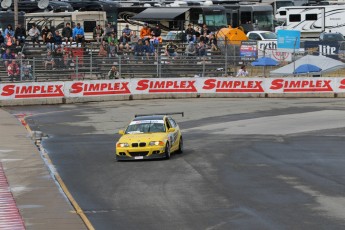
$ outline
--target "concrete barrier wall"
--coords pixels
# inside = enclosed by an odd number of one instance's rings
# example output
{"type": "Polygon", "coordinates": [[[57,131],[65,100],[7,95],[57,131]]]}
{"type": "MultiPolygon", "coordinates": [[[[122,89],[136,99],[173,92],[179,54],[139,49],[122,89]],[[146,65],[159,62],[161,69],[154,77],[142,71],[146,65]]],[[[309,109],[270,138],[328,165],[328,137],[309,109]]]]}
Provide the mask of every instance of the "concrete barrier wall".
{"type": "Polygon", "coordinates": [[[182,78],[166,79],[162,78],[110,80],[81,81],[59,82],[40,82],[0,84],[0,106],[26,105],[41,104],[52,104],[75,103],[123,100],[158,99],[198,98],[214,97],[225,98],[245,98],[304,97],[323,97],[327,98],[338,97],[345,97],[345,78],[307,78],[182,78]]]}

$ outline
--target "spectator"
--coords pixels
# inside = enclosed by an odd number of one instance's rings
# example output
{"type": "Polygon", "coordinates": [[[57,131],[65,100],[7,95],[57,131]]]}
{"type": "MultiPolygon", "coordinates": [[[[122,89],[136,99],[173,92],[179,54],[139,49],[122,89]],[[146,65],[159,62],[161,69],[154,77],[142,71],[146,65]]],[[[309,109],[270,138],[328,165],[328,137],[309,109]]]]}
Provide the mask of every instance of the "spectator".
{"type": "Polygon", "coordinates": [[[44,63],[45,67],[46,70],[49,64],[50,66],[51,64],[52,69],[55,69],[55,63],[51,50],[48,50],[44,63]]]}
{"type": "MultiPolygon", "coordinates": [[[[14,34],[15,36],[15,33],[11,24],[8,24],[4,32],[5,35],[10,34],[10,36],[14,39],[15,39],[14,34]]],[[[14,41],[15,43],[15,40],[14,41]]]]}
{"type": "Polygon", "coordinates": [[[187,42],[196,42],[196,38],[195,31],[191,26],[191,24],[188,24],[188,26],[186,30],[185,31],[187,38],[187,42]]]}
{"type": "Polygon", "coordinates": [[[151,29],[149,28],[147,23],[144,23],[144,25],[142,29],[140,31],[140,38],[144,40],[146,39],[150,39],[151,33],[151,29]]]}
{"type": "Polygon", "coordinates": [[[104,32],[103,27],[102,29],[101,25],[98,25],[94,28],[93,33],[93,39],[97,41],[97,43],[101,43],[99,42],[103,40],[102,39],[104,32]]]}
{"type": "Polygon", "coordinates": [[[10,79],[10,81],[13,81],[15,79],[17,81],[19,81],[20,75],[20,69],[18,64],[17,64],[15,59],[12,59],[11,63],[9,65],[8,63],[7,70],[8,76],[10,79]]]}
{"type": "Polygon", "coordinates": [[[43,43],[45,44],[47,43],[46,39],[48,35],[48,34],[52,32],[48,27],[49,26],[45,25],[41,32],[41,35],[43,43]]]}
{"type": "Polygon", "coordinates": [[[115,32],[111,33],[107,40],[109,45],[111,42],[114,43],[115,46],[117,47],[119,43],[118,39],[115,32]]]}
{"type": "Polygon", "coordinates": [[[105,29],[105,35],[103,39],[103,40],[107,41],[109,36],[111,36],[111,34],[116,32],[114,28],[110,22],[109,21],[105,29]]]}
{"type": "Polygon", "coordinates": [[[26,32],[25,28],[23,28],[21,24],[18,24],[17,28],[15,30],[14,36],[16,39],[16,45],[19,46],[25,43],[26,37],[26,32]]]}
{"type": "Polygon", "coordinates": [[[127,23],[125,27],[122,31],[122,36],[126,36],[125,37],[128,42],[130,41],[131,33],[132,30],[130,29],[128,24],[127,23]]]}
{"type": "Polygon", "coordinates": [[[193,41],[190,41],[185,50],[186,57],[187,56],[196,56],[196,49],[195,45],[193,41]]]}
{"type": "Polygon", "coordinates": [[[39,37],[40,33],[35,24],[33,24],[31,29],[30,29],[28,33],[31,38],[31,40],[33,43],[33,47],[35,47],[35,43],[38,43],[39,47],[41,47],[39,40],[39,37]]]}
{"type": "Polygon", "coordinates": [[[151,35],[156,38],[159,39],[157,38],[161,36],[161,30],[159,26],[159,24],[155,24],[157,25],[152,29],[151,35]]]}
{"type": "Polygon", "coordinates": [[[63,49],[60,45],[55,47],[55,52],[53,53],[55,65],[58,69],[64,69],[64,56],[63,49]]]}
{"type": "Polygon", "coordinates": [[[135,50],[134,49],[136,43],[137,45],[138,40],[140,39],[138,35],[137,37],[136,31],[131,31],[130,40],[131,49],[135,50]]]}
{"type": "Polygon", "coordinates": [[[50,32],[49,32],[46,37],[45,39],[47,51],[48,50],[54,51],[54,38],[52,33],[50,32]]]}
{"type": "Polygon", "coordinates": [[[207,33],[206,35],[206,31],[204,34],[200,36],[199,41],[203,41],[206,45],[207,44],[209,43],[209,39],[207,33]]]}
{"type": "Polygon", "coordinates": [[[30,64],[29,63],[28,61],[27,63],[23,63],[20,69],[20,74],[21,80],[32,80],[33,78],[32,68],[30,64]]]}
{"type": "Polygon", "coordinates": [[[79,44],[80,42],[82,47],[84,46],[85,37],[84,39],[84,30],[81,26],[80,23],[77,23],[77,25],[73,30],[73,38],[75,41],[77,45],[78,48],[79,44]]]}
{"type": "Polygon", "coordinates": [[[2,60],[4,61],[4,65],[7,69],[7,67],[10,63],[12,59],[15,59],[15,56],[12,54],[10,49],[8,47],[5,52],[2,56],[2,60]]]}
{"type": "Polygon", "coordinates": [[[209,45],[210,43],[211,51],[218,51],[219,49],[217,45],[217,40],[214,34],[212,32],[210,35],[209,45]]]}
{"type": "Polygon", "coordinates": [[[246,70],[246,66],[244,65],[242,65],[240,69],[238,71],[236,77],[244,77],[248,76],[248,71],[246,70]]]}
{"type": "Polygon", "coordinates": [[[4,47],[7,48],[11,48],[15,45],[15,41],[14,38],[9,34],[11,33],[7,33],[4,39],[4,47]]]}
{"type": "Polygon", "coordinates": [[[75,62],[74,64],[75,60],[74,62],[74,56],[72,50],[69,50],[65,56],[64,57],[64,65],[70,69],[74,66],[75,62]]]}
{"type": "Polygon", "coordinates": [[[108,57],[108,44],[104,41],[103,40],[100,46],[98,56],[103,57],[108,57]]]}
{"type": "Polygon", "coordinates": [[[177,52],[176,51],[178,47],[171,41],[166,45],[165,54],[169,57],[175,57],[177,56],[177,52]]]}
{"type": "Polygon", "coordinates": [[[142,41],[140,38],[134,48],[134,55],[137,56],[143,56],[144,54],[144,47],[142,43],[142,41]]]}
{"type": "Polygon", "coordinates": [[[206,24],[203,24],[203,26],[200,33],[203,35],[206,33],[206,37],[207,36],[209,35],[211,31],[209,30],[206,24]]]}
{"type": "Polygon", "coordinates": [[[117,70],[116,66],[112,66],[107,75],[108,78],[111,79],[119,79],[119,72],[117,70]]]}
{"type": "MultiPolygon", "coordinates": [[[[114,57],[118,56],[117,55],[116,52],[117,54],[117,48],[113,42],[110,42],[109,46],[108,47],[109,52],[108,53],[109,58],[114,57]]],[[[105,42],[104,40],[103,42],[105,42]]]]}
{"type": "Polygon", "coordinates": [[[66,23],[66,26],[63,28],[62,33],[63,40],[65,41],[66,45],[67,45],[69,41],[71,46],[72,45],[73,39],[73,33],[70,23],[66,23]]]}
{"type": "Polygon", "coordinates": [[[54,42],[55,46],[59,46],[63,47],[62,43],[63,41],[63,39],[58,30],[56,30],[55,33],[54,38],[54,42]]]}
{"type": "Polygon", "coordinates": [[[198,56],[206,56],[206,53],[207,47],[203,40],[200,40],[200,41],[197,48],[197,52],[198,56]]]}
{"type": "Polygon", "coordinates": [[[144,51],[145,54],[148,59],[149,59],[150,56],[155,56],[155,49],[153,44],[152,43],[151,44],[149,40],[145,40],[144,51]]]}
{"type": "Polygon", "coordinates": [[[130,48],[129,44],[129,40],[125,32],[123,32],[123,33],[119,40],[119,48],[123,50],[124,49],[129,50],[130,48]]]}
{"type": "Polygon", "coordinates": [[[196,28],[195,31],[196,42],[199,42],[200,41],[200,37],[201,35],[199,31],[199,28],[196,28]]]}

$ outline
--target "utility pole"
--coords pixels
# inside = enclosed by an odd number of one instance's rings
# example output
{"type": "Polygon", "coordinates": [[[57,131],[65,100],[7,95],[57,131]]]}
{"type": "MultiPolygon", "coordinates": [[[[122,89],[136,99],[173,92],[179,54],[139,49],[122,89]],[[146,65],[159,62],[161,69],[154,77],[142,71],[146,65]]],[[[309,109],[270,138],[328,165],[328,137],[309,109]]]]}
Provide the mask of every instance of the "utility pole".
{"type": "Polygon", "coordinates": [[[18,22],[18,0],[14,0],[13,2],[14,6],[14,29],[17,28],[18,22]]]}

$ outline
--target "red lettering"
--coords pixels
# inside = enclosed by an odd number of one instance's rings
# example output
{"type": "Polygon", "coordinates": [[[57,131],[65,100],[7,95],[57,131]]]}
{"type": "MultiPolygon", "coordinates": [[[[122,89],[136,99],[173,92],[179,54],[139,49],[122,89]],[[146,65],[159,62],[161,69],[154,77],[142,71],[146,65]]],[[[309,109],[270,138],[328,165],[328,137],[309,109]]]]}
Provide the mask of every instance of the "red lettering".
{"type": "Polygon", "coordinates": [[[279,90],[279,89],[283,88],[284,84],[283,86],[284,80],[282,79],[277,79],[273,80],[271,84],[270,89],[275,90],[279,90]]]}
{"type": "Polygon", "coordinates": [[[216,84],[214,83],[218,81],[215,79],[209,79],[205,81],[204,84],[203,89],[208,90],[214,89],[216,85],[216,84]]]}
{"type": "Polygon", "coordinates": [[[15,85],[5,85],[3,88],[3,92],[0,94],[3,96],[10,96],[14,94],[15,92],[15,85]]]}
{"type": "Polygon", "coordinates": [[[138,81],[137,85],[136,90],[144,90],[148,89],[149,85],[149,82],[151,81],[147,80],[142,80],[138,81]]]}
{"type": "Polygon", "coordinates": [[[341,89],[345,89],[345,79],[344,79],[340,81],[340,85],[339,88],[341,89]]]}
{"type": "Polygon", "coordinates": [[[79,82],[72,84],[71,89],[71,93],[75,94],[80,93],[83,91],[83,87],[84,83],[80,82],[79,82]]]}

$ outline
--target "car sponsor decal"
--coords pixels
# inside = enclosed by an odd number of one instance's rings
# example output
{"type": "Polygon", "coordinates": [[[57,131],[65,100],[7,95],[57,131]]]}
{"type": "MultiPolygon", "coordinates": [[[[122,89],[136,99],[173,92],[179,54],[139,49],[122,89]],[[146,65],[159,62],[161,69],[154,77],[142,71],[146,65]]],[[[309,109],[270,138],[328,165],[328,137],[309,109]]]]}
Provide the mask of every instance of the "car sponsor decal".
{"type": "Polygon", "coordinates": [[[138,124],[153,123],[157,123],[164,124],[164,121],[162,120],[136,120],[138,121],[133,121],[129,124],[132,125],[138,124]]]}

